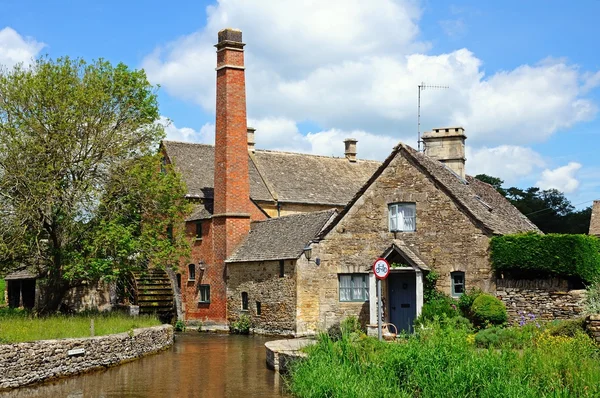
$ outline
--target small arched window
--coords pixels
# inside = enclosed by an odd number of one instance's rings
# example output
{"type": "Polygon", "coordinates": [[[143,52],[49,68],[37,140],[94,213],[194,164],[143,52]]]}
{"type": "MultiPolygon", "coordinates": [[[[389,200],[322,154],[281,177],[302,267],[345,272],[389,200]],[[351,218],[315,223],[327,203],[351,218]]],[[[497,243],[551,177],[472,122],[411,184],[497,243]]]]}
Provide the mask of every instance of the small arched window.
{"type": "Polygon", "coordinates": [[[188,280],[190,281],[194,281],[196,276],[196,271],[195,264],[189,264],[188,267],[188,280]]]}

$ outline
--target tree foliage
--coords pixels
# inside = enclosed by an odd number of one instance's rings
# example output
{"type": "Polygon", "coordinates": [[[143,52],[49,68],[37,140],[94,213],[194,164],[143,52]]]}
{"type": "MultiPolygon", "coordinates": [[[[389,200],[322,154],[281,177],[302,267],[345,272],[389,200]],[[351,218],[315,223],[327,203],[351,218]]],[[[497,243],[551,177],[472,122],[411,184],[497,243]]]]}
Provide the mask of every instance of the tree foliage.
{"type": "Polygon", "coordinates": [[[581,210],[576,210],[562,192],[555,189],[542,190],[537,187],[532,187],[524,189],[514,187],[506,188],[503,187],[504,181],[498,178],[483,174],[479,174],[474,177],[491,185],[534,223],[539,228],[545,233],[568,233],[579,234],[588,232],[591,215],[591,207],[581,210]]]}
{"type": "Polygon", "coordinates": [[[97,279],[149,261],[162,264],[175,258],[184,245],[164,239],[165,224],[180,220],[186,205],[182,201],[183,187],[176,174],[161,175],[156,150],[165,130],[156,122],[159,117],[155,87],[149,84],[143,70],[131,70],[123,64],[113,65],[103,60],[87,63],[80,59],[61,58],[56,61],[43,57],[29,67],[21,65],[0,72],[0,272],[22,265],[35,268],[42,278],[43,292],[42,312],[56,309],[67,289],[84,281],[97,279]]]}

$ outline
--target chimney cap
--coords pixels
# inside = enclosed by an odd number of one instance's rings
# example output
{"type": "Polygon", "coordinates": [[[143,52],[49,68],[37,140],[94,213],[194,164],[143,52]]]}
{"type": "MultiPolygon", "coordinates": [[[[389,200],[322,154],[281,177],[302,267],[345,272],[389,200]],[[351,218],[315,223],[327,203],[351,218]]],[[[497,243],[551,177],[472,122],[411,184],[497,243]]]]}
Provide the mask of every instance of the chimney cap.
{"type": "Polygon", "coordinates": [[[347,138],[342,142],[357,143],[358,140],[354,138],[347,138]]]}
{"type": "Polygon", "coordinates": [[[423,133],[422,139],[434,138],[449,137],[460,137],[467,138],[465,132],[465,128],[458,126],[456,127],[444,127],[434,128],[430,131],[423,133]]]}
{"type": "Polygon", "coordinates": [[[242,31],[239,29],[230,28],[226,28],[221,30],[218,32],[218,43],[225,41],[242,43],[242,31]]]}

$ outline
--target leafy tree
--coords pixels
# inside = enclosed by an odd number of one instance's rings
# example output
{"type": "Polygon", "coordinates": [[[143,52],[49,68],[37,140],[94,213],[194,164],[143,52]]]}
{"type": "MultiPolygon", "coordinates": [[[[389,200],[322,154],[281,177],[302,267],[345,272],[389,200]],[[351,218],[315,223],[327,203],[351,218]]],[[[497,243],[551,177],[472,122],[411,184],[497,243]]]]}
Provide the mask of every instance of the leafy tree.
{"type": "Polygon", "coordinates": [[[186,252],[179,235],[174,241],[165,239],[165,224],[181,221],[185,207],[182,184],[176,174],[161,175],[156,149],[165,132],[156,122],[159,116],[155,88],[149,84],[143,71],[129,69],[124,64],[112,65],[107,61],[99,60],[89,64],[80,59],[61,58],[55,61],[43,57],[29,67],[19,65],[11,70],[0,70],[0,273],[22,265],[32,267],[39,273],[42,291],[41,312],[55,311],[68,289],[85,281],[95,281],[102,277],[112,277],[132,267],[152,262],[161,265],[173,262],[186,252]]]}
{"type": "Polygon", "coordinates": [[[532,187],[525,189],[515,187],[505,188],[501,187],[504,181],[498,178],[482,174],[474,176],[478,179],[491,185],[534,223],[539,228],[546,233],[577,233],[584,234],[588,232],[591,213],[591,207],[577,212],[563,193],[555,189],[543,190],[537,187],[532,187]]]}

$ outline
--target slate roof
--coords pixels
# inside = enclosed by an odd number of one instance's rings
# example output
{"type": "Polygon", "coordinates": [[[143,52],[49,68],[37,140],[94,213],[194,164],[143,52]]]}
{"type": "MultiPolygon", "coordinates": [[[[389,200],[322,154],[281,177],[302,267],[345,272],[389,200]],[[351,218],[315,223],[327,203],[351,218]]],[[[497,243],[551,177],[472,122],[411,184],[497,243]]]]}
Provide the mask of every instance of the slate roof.
{"type": "Polygon", "coordinates": [[[403,241],[394,238],[393,243],[394,241],[393,247],[403,254],[413,265],[421,269],[426,271],[430,271],[430,267],[426,265],[424,261],[406,245],[403,241]]]}
{"type": "MultiPolygon", "coordinates": [[[[254,155],[249,157],[249,166],[251,198],[256,201],[274,201],[315,204],[324,204],[344,206],[377,169],[381,162],[362,160],[351,162],[346,159],[305,154],[265,150],[256,150],[254,155]]],[[[169,159],[182,175],[188,189],[188,196],[202,198],[213,198],[214,146],[201,144],[163,141],[163,146],[169,159]]]]}
{"type": "Polygon", "coordinates": [[[600,200],[595,200],[593,203],[591,219],[590,222],[589,235],[595,235],[600,236],[600,200]]]}
{"type": "Polygon", "coordinates": [[[319,233],[327,223],[337,212],[336,209],[316,212],[295,214],[251,223],[251,230],[247,237],[231,256],[225,261],[228,263],[290,259],[298,259],[305,248],[319,233]]]}
{"type": "Polygon", "coordinates": [[[195,221],[199,220],[208,219],[212,217],[213,211],[213,205],[212,201],[206,201],[203,203],[195,205],[189,217],[187,217],[185,221],[195,221]]]}
{"type": "Polygon", "coordinates": [[[31,279],[35,279],[38,277],[32,273],[25,268],[13,272],[9,274],[4,277],[5,280],[14,280],[31,279]]]}
{"type": "Polygon", "coordinates": [[[484,230],[490,233],[499,235],[531,231],[542,233],[539,229],[506,199],[490,185],[469,176],[463,179],[443,164],[404,144],[399,143],[388,157],[343,210],[338,215],[321,233],[319,237],[324,237],[345,215],[352,206],[381,174],[393,159],[398,155],[404,156],[419,169],[431,178],[472,220],[484,230]]]}

